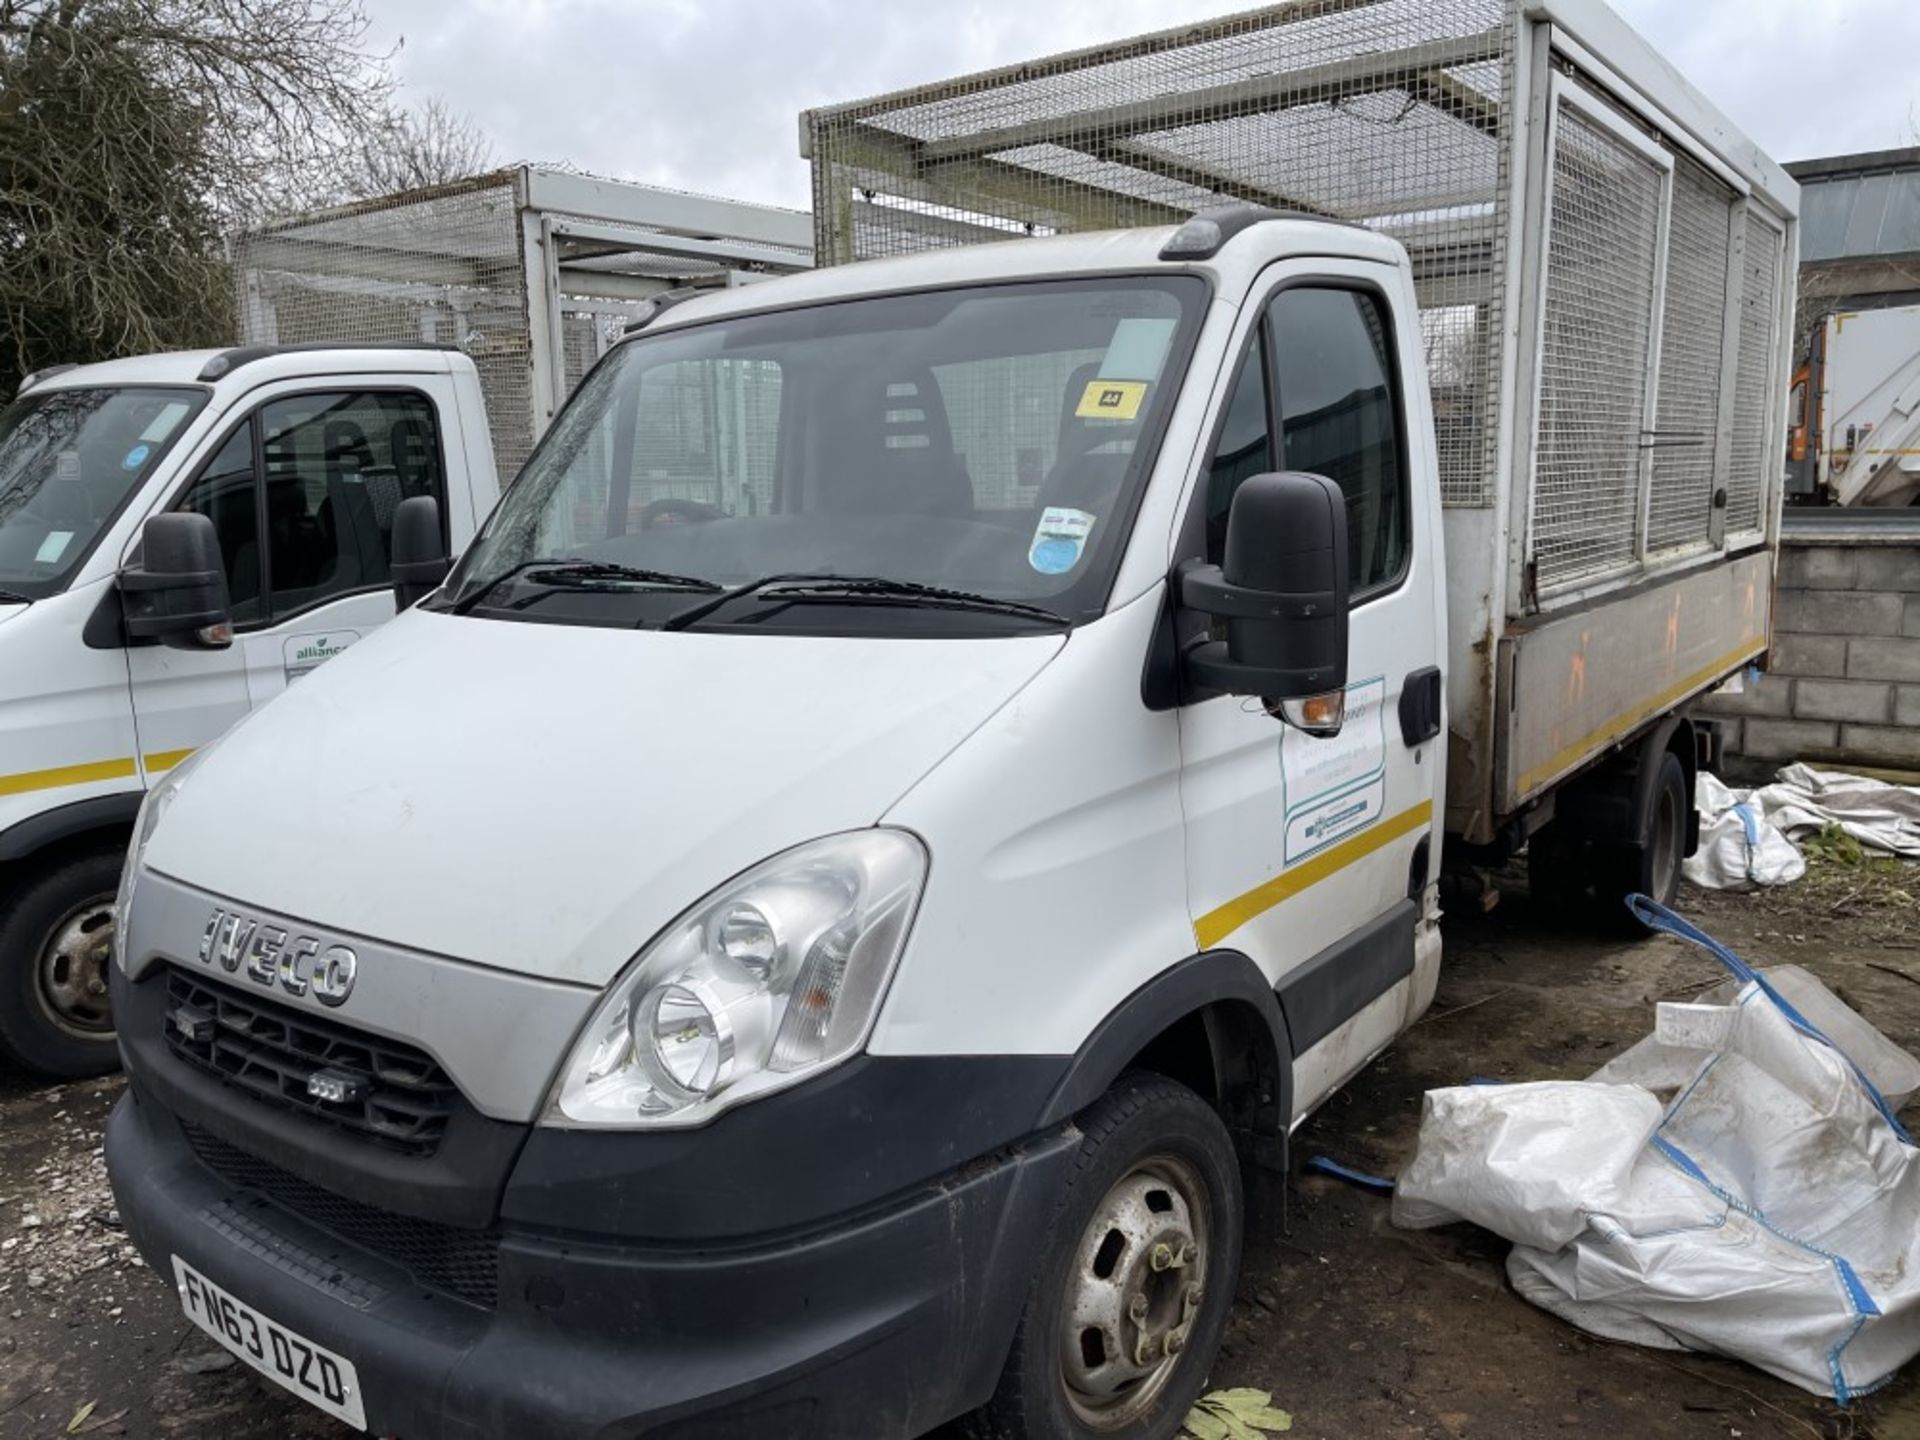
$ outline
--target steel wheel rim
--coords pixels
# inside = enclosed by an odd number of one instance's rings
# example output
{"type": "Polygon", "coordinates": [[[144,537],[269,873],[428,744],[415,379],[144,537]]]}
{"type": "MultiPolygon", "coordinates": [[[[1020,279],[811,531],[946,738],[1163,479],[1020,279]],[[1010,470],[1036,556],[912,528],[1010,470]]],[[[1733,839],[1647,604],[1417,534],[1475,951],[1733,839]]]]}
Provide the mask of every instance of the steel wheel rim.
{"type": "Polygon", "coordinates": [[[1679,806],[1671,789],[1663,786],[1660,796],[1653,839],[1654,880],[1660,892],[1655,897],[1663,904],[1671,902],[1678,890],[1678,862],[1680,818],[1679,806]]]}
{"type": "Polygon", "coordinates": [[[107,983],[114,936],[113,895],[99,895],[78,904],[51,928],[37,961],[35,993],[48,1019],[65,1034],[84,1040],[100,1040],[114,1034],[107,983]]]}
{"type": "Polygon", "coordinates": [[[1211,1238],[1209,1192],[1196,1167],[1180,1157],[1162,1153],[1137,1162],[1103,1196],[1076,1246],[1067,1278],[1057,1342],[1061,1385],[1075,1417],[1094,1431],[1122,1430],[1150,1412],[1166,1389],[1188,1350],[1204,1293],[1211,1238]]]}

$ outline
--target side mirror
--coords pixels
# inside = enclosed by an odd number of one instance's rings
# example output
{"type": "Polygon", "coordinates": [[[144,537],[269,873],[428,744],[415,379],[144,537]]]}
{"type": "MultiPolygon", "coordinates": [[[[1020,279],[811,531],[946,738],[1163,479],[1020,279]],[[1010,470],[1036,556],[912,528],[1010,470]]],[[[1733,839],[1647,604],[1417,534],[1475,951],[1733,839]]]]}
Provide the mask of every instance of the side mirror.
{"type": "Polygon", "coordinates": [[[227,584],[215,526],[207,516],[195,513],[171,513],[152,516],[143,526],[140,563],[121,572],[119,581],[126,632],[132,639],[156,639],[169,646],[184,649],[224,649],[233,641],[227,584]]]}
{"type": "Polygon", "coordinates": [[[401,501],[394,512],[391,540],[390,574],[398,608],[403,610],[417,603],[438,588],[450,572],[451,562],[443,537],[437,501],[429,496],[414,496],[401,501]]]}
{"type": "Polygon", "coordinates": [[[1350,586],[1345,496],[1339,486],[1327,477],[1302,473],[1276,473],[1250,477],[1237,489],[1230,508],[1223,566],[1184,566],[1179,576],[1181,603],[1226,623],[1227,640],[1203,642],[1188,651],[1183,659],[1189,681],[1204,689],[1259,697],[1269,711],[1310,734],[1336,735],[1343,724],[1347,675],[1350,586]]]}

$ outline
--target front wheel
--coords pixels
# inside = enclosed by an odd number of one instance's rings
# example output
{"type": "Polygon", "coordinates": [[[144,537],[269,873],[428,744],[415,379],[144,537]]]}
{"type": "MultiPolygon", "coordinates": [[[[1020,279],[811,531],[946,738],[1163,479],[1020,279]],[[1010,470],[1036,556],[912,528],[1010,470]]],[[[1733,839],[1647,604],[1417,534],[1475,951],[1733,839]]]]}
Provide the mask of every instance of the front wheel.
{"type": "Polygon", "coordinates": [[[35,1072],[64,1079],[106,1074],[119,1066],[108,992],[114,927],[113,906],[123,855],[119,847],[103,847],[61,858],[7,877],[11,889],[0,897],[0,1054],[35,1072]]]}
{"type": "Polygon", "coordinates": [[[1158,1076],[1128,1075],[1081,1116],[1082,1141],[1074,1170],[1054,1218],[998,1390],[989,1405],[973,1419],[973,1434],[993,1440],[1172,1440],[1204,1385],[1230,1308],[1242,1248],[1243,1204],[1239,1167],[1230,1136],[1216,1112],[1190,1089],[1158,1076]]]}

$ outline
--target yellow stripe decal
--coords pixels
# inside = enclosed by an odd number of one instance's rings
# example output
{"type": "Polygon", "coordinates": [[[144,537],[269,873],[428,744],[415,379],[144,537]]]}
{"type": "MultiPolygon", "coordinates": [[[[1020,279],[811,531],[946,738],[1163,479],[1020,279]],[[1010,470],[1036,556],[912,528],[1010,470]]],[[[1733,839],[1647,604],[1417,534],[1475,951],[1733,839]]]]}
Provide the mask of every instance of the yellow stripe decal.
{"type": "Polygon", "coordinates": [[[1748,641],[1739,648],[1718,659],[1636,707],[1616,717],[1520,776],[1517,793],[1522,798],[1529,796],[1538,786],[1567,772],[1592,753],[1627,735],[1644,721],[1670,708],[1696,690],[1732,672],[1765,652],[1767,644],[1748,641]]]}
{"type": "Polygon", "coordinates": [[[1209,949],[1251,920],[1401,837],[1430,824],[1433,810],[1431,802],[1424,802],[1398,815],[1379,822],[1366,830],[1280,874],[1196,920],[1194,930],[1200,949],[1209,949]]]}
{"type": "Polygon", "coordinates": [[[172,769],[194,753],[194,746],[189,748],[165,752],[154,752],[144,756],[145,767],[150,774],[156,774],[172,769]]]}
{"type": "Polygon", "coordinates": [[[41,790],[113,780],[133,778],[138,773],[134,757],[114,759],[0,776],[0,796],[25,793],[41,790]]]}

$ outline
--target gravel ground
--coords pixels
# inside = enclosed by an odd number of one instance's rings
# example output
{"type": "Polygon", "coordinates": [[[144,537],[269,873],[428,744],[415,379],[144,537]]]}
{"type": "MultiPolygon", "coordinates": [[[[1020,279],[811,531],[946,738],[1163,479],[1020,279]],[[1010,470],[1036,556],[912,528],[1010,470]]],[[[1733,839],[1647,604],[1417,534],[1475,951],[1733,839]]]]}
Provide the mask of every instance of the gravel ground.
{"type": "MultiPolygon", "coordinates": [[[[1252,1240],[1215,1385],[1269,1389],[1300,1437],[1525,1440],[1535,1437],[1795,1437],[1800,1440],[1920,1440],[1920,1384],[1912,1374],[1848,1412],[1724,1359],[1650,1352],[1595,1341],[1521,1302],[1505,1284],[1503,1243],[1465,1226],[1414,1235],[1392,1229],[1384,1200],[1319,1176],[1301,1176],[1265,1201],[1266,1219],[1252,1240]]],[[[100,1127],[120,1085],[113,1080],[50,1089],[0,1072],[0,1438],[220,1436],[220,1440],[346,1440],[346,1432],[255,1379],[181,1319],[170,1289],[136,1260],[119,1226],[98,1153],[100,1127]]],[[[1552,926],[1514,892],[1489,915],[1456,901],[1440,995],[1431,1015],[1309,1123],[1300,1149],[1389,1175],[1411,1154],[1423,1091],[1479,1074],[1511,1079],[1578,1078],[1649,1030],[1655,1001],[1695,993],[1717,978],[1710,961],[1670,941],[1605,942],[1552,926]]],[[[1823,854],[1803,884],[1761,897],[1688,895],[1689,914],[1754,961],[1806,964],[1901,1045],[1920,1052],[1920,868],[1823,854]]]]}

